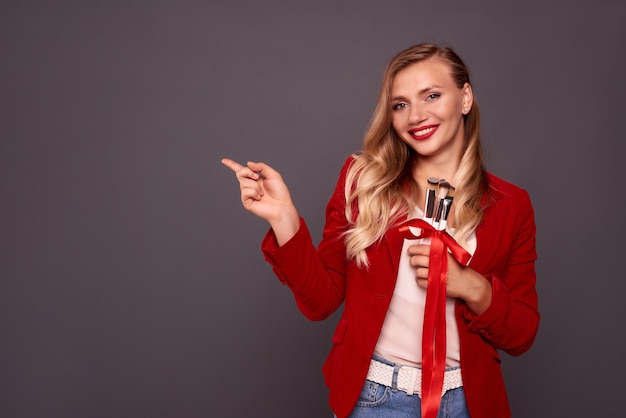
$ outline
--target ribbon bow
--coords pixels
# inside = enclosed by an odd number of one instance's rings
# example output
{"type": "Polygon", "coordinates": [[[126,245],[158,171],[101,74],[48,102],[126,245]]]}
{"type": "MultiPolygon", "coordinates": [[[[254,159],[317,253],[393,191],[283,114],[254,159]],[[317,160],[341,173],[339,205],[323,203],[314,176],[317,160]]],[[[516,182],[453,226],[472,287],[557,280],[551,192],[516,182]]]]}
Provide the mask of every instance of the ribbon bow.
{"type": "Polygon", "coordinates": [[[422,418],[436,418],[439,409],[443,386],[447,345],[446,340],[446,312],[445,308],[446,300],[447,258],[448,249],[459,263],[466,266],[472,256],[463,248],[444,230],[437,230],[430,224],[422,219],[411,219],[399,226],[399,233],[406,239],[431,238],[430,255],[428,269],[428,288],[426,296],[422,342],[422,418]],[[411,231],[410,227],[421,228],[421,233],[417,236],[411,231]]]}

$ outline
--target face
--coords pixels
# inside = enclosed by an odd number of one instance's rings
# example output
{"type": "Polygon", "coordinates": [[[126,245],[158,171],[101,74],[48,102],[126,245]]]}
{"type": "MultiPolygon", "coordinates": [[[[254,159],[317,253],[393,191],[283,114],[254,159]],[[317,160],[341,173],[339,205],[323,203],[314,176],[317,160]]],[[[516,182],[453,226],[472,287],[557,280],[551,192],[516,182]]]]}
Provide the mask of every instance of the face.
{"type": "Polygon", "coordinates": [[[391,88],[392,125],[400,138],[418,153],[418,158],[436,159],[443,162],[447,160],[459,162],[463,150],[464,132],[463,115],[468,113],[472,103],[472,91],[470,85],[466,83],[462,88],[458,88],[453,80],[449,66],[443,61],[436,58],[432,58],[411,65],[399,71],[394,78],[391,88]]]}

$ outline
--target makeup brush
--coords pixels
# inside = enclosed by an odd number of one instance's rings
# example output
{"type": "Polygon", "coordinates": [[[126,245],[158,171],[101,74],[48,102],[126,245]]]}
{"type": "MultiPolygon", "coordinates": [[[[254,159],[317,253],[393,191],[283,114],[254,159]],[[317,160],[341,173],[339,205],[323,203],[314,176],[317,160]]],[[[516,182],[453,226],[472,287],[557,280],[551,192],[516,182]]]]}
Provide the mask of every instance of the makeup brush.
{"type": "MultiPolygon", "coordinates": [[[[445,179],[440,179],[438,186],[438,197],[437,206],[434,218],[434,225],[436,225],[440,222],[443,210],[443,202],[451,186],[445,179]]],[[[437,226],[435,229],[439,229],[437,226]]]]}
{"type": "Polygon", "coordinates": [[[448,192],[442,203],[443,205],[442,214],[440,222],[438,226],[438,230],[445,230],[447,226],[447,220],[450,213],[454,197],[455,189],[454,187],[450,185],[448,192]]]}
{"type": "Polygon", "coordinates": [[[426,197],[424,209],[424,214],[423,219],[427,222],[432,225],[435,205],[436,199],[436,189],[439,183],[438,179],[434,177],[429,177],[427,181],[428,183],[428,187],[426,191],[426,197]]]}

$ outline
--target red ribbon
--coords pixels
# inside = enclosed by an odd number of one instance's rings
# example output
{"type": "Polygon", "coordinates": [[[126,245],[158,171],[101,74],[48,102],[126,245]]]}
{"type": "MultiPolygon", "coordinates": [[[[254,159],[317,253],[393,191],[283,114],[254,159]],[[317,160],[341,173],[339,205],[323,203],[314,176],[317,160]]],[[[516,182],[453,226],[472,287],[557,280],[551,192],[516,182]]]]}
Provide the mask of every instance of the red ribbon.
{"type": "Polygon", "coordinates": [[[436,230],[432,225],[422,219],[410,219],[399,227],[400,234],[406,239],[431,238],[430,255],[428,269],[428,287],[426,296],[422,342],[422,418],[436,418],[439,409],[443,386],[446,357],[446,297],[447,257],[448,249],[452,253],[453,257],[463,265],[467,265],[472,256],[464,249],[445,231],[436,230]],[[410,227],[420,228],[421,232],[418,237],[411,231],[410,227]]]}

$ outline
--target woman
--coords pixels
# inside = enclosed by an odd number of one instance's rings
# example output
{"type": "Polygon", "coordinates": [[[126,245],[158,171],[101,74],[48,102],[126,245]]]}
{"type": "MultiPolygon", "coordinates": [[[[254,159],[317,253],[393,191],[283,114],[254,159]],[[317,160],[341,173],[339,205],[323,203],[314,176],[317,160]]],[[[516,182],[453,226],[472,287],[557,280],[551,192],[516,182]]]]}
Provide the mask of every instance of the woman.
{"type": "Polygon", "coordinates": [[[328,207],[323,237],[317,249],[313,245],[305,222],[299,216],[280,174],[264,163],[248,163],[245,167],[227,158],[221,161],[237,174],[244,208],[268,221],[271,227],[261,246],[279,279],[293,290],[300,310],[313,321],[328,317],[345,301],[344,311],[332,339],[334,345],[323,368],[330,395],[330,404],[337,417],[409,417],[422,416],[489,418],[511,416],[497,350],[518,356],[528,350],[534,341],[539,321],[535,283],[535,229],[533,209],[527,192],[484,171],[479,134],[479,114],[466,66],[452,49],[434,44],[417,44],[395,55],[386,69],[378,101],[361,153],[347,159],[328,207]],[[408,219],[423,217],[429,182],[428,178],[448,179],[455,192],[447,223],[448,231],[473,258],[466,266],[447,253],[447,274],[444,269],[445,301],[445,371],[433,401],[430,373],[420,377],[435,343],[424,334],[425,302],[428,294],[431,251],[427,241],[406,238],[400,227],[408,219]]]}

